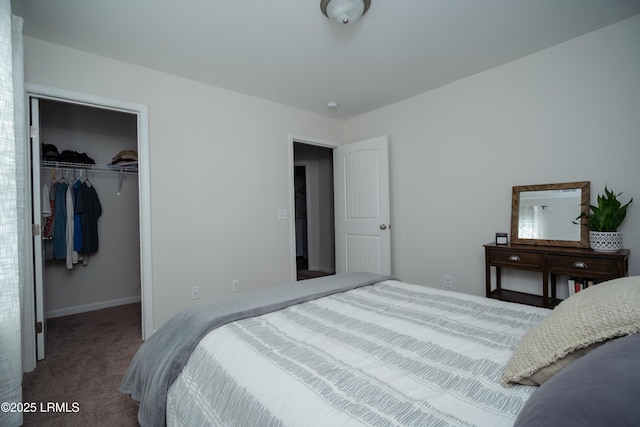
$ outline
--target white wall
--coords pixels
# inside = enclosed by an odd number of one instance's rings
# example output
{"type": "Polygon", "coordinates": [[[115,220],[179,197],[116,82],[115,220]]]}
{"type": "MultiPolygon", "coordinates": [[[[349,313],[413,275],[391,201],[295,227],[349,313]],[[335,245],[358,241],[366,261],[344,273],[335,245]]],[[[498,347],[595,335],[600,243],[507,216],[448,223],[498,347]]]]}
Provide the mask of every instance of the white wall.
{"type": "MultiPolygon", "coordinates": [[[[390,134],[391,206],[393,272],[402,280],[442,287],[446,273],[452,275],[454,290],[480,295],[484,295],[484,269],[483,244],[494,240],[495,231],[510,231],[511,186],[591,180],[592,202],[605,185],[618,192],[624,191],[623,200],[635,199],[621,228],[625,247],[631,249],[630,274],[640,275],[640,47],[640,17],[635,17],[518,60],[350,120],[346,122],[346,141],[354,141],[384,134],[390,134]]],[[[517,285],[527,287],[540,275],[524,274],[527,279],[517,285]]]]}
{"type": "Polygon", "coordinates": [[[630,273],[640,275],[640,170],[637,165],[640,154],[640,86],[636,83],[640,70],[640,16],[343,123],[286,106],[25,37],[25,80],[29,82],[149,105],[150,132],[152,248],[155,328],[190,303],[190,286],[200,286],[202,298],[229,294],[232,279],[239,279],[243,291],[290,280],[293,258],[289,221],[277,221],[276,209],[289,207],[288,133],[340,142],[345,129],[348,142],[385,134],[390,135],[393,272],[403,280],[440,286],[446,273],[453,276],[453,289],[479,295],[484,293],[483,243],[493,241],[495,231],[509,231],[511,187],[515,185],[590,180],[594,195],[606,185],[636,199],[622,228],[626,247],[631,249],[630,273]]]}
{"type": "Polygon", "coordinates": [[[230,294],[232,280],[239,279],[242,291],[289,281],[295,254],[291,252],[290,223],[276,218],[278,208],[289,208],[289,133],[340,142],[344,123],[294,108],[199,83],[167,74],[25,37],[25,80],[29,82],[146,105],[149,113],[154,329],[184,307],[194,303],[190,297],[191,286],[200,286],[201,299],[230,294]]]}

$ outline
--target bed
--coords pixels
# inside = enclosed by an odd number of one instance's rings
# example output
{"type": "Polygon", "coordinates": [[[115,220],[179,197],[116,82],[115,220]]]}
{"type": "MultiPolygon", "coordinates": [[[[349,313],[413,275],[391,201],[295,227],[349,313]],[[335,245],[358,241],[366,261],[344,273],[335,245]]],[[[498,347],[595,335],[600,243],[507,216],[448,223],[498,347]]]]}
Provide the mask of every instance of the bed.
{"type": "MultiPolygon", "coordinates": [[[[619,329],[593,326],[607,333],[579,332],[586,337],[586,343],[567,338],[566,327],[557,342],[543,342],[551,324],[566,323],[566,317],[554,320],[555,311],[453,292],[399,281],[392,277],[363,273],[352,273],[297,282],[198,305],[185,310],[160,327],[139,349],[124,378],[120,389],[140,403],[138,420],[142,426],[184,425],[271,426],[532,426],[539,420],[528,406],[547,408],[546,398],[532,399],[546,382],[551,383],[575,365],[561,364],[573,354],[584,359],[608,347],[601,343],[638,332],[640,328],[640,302],[626,293],[618,299],[631,304],[631,320],[619,329]],[[540,357],[538,349],[543,348],[548,355],[540,357]]],[[[630,366],[637,380],[640,366],[630,366]]],[[[636,384],[624,390],[634,396],[636,384]]],[[[640,286],[615,287],[634,290],[640,286]]]]}

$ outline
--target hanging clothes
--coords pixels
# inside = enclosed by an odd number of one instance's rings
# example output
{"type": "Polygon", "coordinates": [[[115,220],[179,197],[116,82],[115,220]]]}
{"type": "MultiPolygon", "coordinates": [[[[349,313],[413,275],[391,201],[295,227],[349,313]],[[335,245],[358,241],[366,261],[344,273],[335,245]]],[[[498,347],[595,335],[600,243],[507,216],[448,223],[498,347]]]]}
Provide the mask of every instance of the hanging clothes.
{"type": "Polygon", "coordinates": [[[73,256],[74,220],[74,212],[73,189],[73,184],[67,186],[67,190],[65,198],[66,206],[66,223],[65,221],[66,229],[65,237],[66,239],[66,256],[65,256],[67,268],[72,270],[73,266],[73,256]]]}
{"type": "Polygon", "coordinates": [[[84,208],[84,218],[82,230],[83,245],[82,246],[82,254],[87,254],[98,251],[98,219],[102,213],[102,209],[98,195],[93,185],[88,185],[88,179],[82,186],[79,194],[82,199],[82,203],[84,208]]]}
{"type": "Polygon", "coordinates": [[[71,194],[73,214],[72,220],[68,221],[67,242],[68,247],[67,252],[67,268],[72,269],[74,264],[76,264],[81,261],[84,266],[88,265],[88,254],[82,254],[82,238],[83,234],[82,225],[82,217],[83,205],[81,197],[79,195],[83,182],[79,180],[74,180],[73,184],[69,186],[68,193],[71,194]],[[70,233],[69,229],[73,230],[70,233]]]}
{"type": "Polygon", "coordinates": [[[49,184],[45,183],[42,189],[42,202],[41,200],[42,217],[47,219],[43,221],[46,225],[47,220],[52,217],[52,213],[50,201],[50,188],[49,184]]]}
{"type": "Polygon", "coordinates": [[[59,181],[56,187],[55,198],[55,210],[53,224],[53,255],[55,259],[66,259],[66,222],[67,218],[66,199],[66,195],[68,186],[67,182],[59,181]]]}
{"type": "Polygon", "coordinates": [[[43,247],[44,247],[45,260],[49,260],[54,259],[53,252],[53,223],[55,211],[55,194],[57,185],[57,181],[51,182],[51,185],[44,183],[42,195],[42,212],[43,222],[42,235],[44,239],[43,247]]]}
{"type": "Polygon", "coordinates": [[[48,259],[64,259],[68,269],[72,269],[74,265],[81,261],[83,265],[87,265],[89,254],[98,251],[98,220],[102,213],[102,207],[96,190],[88,180],[74,180],[72,184],[66,184],[64,176],[60,181],[50,186],[43,187],[43,211],[43,217],[52,216],[50,230],[47,235],[53,236],[51,255],[48,259]],[[48,204],[44,204],[47,191],[51,200],[48,204]]]}
{"type": "Polygon", "coordinates": [[[75,181],[73,186],[74,202],[74,234],[73,245],[74,251],[81,253],[82,251],[82,244],[83,240],[82,233],[82,215],[84,212],[84,207],[82,199],[80,196],[80,192],[83,184],[84,183],[78,180],[75,181]]]}
{"type": "Polygon", "coordinates": [[[42,208],[42,216],[44,217],[43,236],[47,237],[52,236],[53,228],[53,223],[55,211],[55,195],[57,186],[57,182],[52,182],[51,185],[45,183],[43,187],[42,208]]]}

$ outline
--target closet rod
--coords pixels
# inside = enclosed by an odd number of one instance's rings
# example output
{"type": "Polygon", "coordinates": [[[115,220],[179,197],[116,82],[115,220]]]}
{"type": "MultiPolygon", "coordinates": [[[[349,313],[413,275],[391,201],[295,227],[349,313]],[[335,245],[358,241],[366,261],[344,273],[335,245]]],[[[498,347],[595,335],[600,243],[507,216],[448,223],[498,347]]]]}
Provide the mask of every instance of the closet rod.
{"type": "Polygon", "coordinates": [[[119,174],[117,195],[120,195],[123,183],[123,178],[129,173],[134,174],[138,173],[138,166],[118,166],[86,164],[68,162],[46,161],[42,160],[41,163],[41,168],[48,169],[58,169],[64,171],[74,171],[74,176],[76,171],[81,170],[100,173],[115,173],[119,174]]]}

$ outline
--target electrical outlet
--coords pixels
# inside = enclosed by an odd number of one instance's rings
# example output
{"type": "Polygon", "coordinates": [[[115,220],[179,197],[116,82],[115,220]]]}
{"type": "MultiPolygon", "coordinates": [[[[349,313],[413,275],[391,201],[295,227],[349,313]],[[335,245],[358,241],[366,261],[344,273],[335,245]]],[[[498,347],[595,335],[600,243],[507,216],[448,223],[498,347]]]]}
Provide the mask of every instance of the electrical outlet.
{"type": "Polygon", "coordinates": [[[199,286],[195,286],[191,288],[191,299],[194,300],[199,299],[200,297],[200,291],[199,286]]]}
{"type": "Polygon", "coordinates": [[[444,287],[449,289],[452,288],[452,277],[449,275],[445,275],[444,280],[444,287]]]}
{"type": "Polygon", "coordinates": [[[240,284],[239,280],[233,280],[232,283],[232,292],[239,292],[240,290],[240,284]]]}

